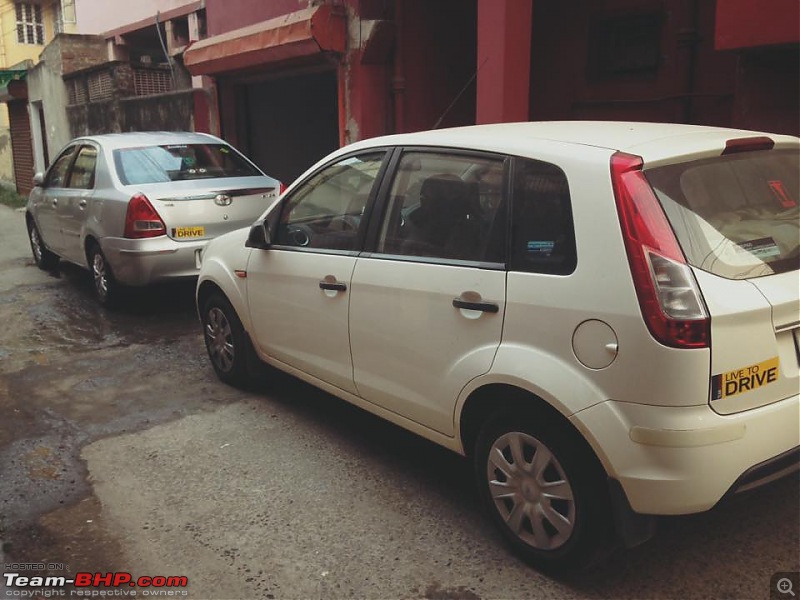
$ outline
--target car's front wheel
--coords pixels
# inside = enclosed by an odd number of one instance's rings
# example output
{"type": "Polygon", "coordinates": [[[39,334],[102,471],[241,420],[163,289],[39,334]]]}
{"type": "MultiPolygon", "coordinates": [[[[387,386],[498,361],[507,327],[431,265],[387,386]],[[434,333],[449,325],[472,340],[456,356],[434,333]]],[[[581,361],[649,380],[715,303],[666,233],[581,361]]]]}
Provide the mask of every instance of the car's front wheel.
{"type": "Polygon", "coordinates": [[[39,231],[32,217],[28,217],[27,223],[30,245],[35,263],[41,270],[52,270],[59,264],[59,257],[55,254],[47,249],[39,231]]]}
{"type": "Polygon", "coordinates": [[[229,301],[219,293],[214,293],[203,302],[201,317],[204,334],[205,343],[210,361],[219,379],[226,383],[239,387],[246,387],[250,382],[250,366],[254,359],[254,353],[240,319],[229,301]]]}
{"type": "Polygon", "coordinates": [[[481,497],[500,530],[516,552],[535,566],[545,571],[558,572],[586,567],[608,547],[612,531],[612,519],[604,471],[584,442],[570,427],[551,416],[521,411],[505,411],[494,415],[483,427],[478,437],[475,452],[475,469],[481,497]]]}

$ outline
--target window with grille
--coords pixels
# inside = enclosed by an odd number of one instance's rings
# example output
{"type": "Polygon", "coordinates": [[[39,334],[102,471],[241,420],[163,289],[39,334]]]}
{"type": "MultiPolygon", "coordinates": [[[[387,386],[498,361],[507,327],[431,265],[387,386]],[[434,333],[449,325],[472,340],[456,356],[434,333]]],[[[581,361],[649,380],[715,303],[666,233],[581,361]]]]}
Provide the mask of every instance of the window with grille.
{"type": "Polygon", "coordinates": [[[87,90],[83,80],[73,79],[68,86],[68,102],[70,105],[81,104],[85,104],[88,100],[87,90]]]}
{"type": "Polygon", "coordinates": [[[173,90],[173,84],[170,72],[145,69],[133,69],[135,94],[139,96],[143,96],[159,94],[169,92],[173,90]]]}
{"type": "Polygon", "coordinates": [[[54,34],[56,35],[64,32],[64,22],[62,6],[60,0],[54,4],[54,17],[53,26],[54,34]]]}
{"type": "Polygon", "coordinates": [[[91,74],[88,78],[88,91],[89,101],[92,102],[108,99],[113,96],[113,88],[111,74],[107,71],[102,71],[97,73],[91,74]]]}
{"type": "Polygon", "coordinates": [[[16,25],[17,39],[18,43],[27,44],[44,45],[44,27],[42,17],[42,7],[37,4],[18,2],[15,4],[16,18],[16,25]]]}

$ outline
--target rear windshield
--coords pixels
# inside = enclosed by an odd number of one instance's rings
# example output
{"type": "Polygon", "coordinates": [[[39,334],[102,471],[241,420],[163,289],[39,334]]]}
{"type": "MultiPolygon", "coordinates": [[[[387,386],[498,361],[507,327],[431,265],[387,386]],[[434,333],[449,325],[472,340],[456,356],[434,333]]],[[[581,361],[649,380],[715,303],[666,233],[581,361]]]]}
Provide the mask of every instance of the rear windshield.
{"type": "Polygon", "coordinates": [[[230,147],[224,144],[178,144],[119,149],[114,151],[114,160],[120,181],[125,185],[134,185],[175,181],[227,177],[261,176],[262,174],[230,147]]]}
{"type": "Polygon", "coordinates": [[[645,172],[662,205],[689,263],[698,268],[731,279],[743,279],[800,269],[800,211],[798,189],[800,185],[800,152],[796,150],[770,150],[737,154],[655,168],[645,172]]]}

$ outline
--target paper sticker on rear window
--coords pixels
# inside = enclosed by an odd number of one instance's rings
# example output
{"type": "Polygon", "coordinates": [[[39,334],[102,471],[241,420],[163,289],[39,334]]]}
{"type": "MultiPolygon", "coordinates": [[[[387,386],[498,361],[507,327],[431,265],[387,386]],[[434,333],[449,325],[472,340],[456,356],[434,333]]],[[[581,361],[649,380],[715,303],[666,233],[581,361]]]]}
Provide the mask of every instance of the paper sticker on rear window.
{"type": "Polygon", "coordinates": [[[749,253],[757,258],[761,260],[767,260],[775,257],[779,257],[781,253],[779,248],[775,241],[771,236],[739,243],[738,248],[749,253]]]}
{"type": "Polygon", "coordinates": [[[712,391],[711,400],[718,400],[755,390],[777,381],[779,370],[779,357],[774,358],[734,371],[719,374],[712,377],[712,391]]]}
{"type": "Polygon", "coordinates": [[[527,241],[527,250],[529,254],[548,257],[552,254],[555,245],[555,241],[541,240],[535,241],[527,241]]]}

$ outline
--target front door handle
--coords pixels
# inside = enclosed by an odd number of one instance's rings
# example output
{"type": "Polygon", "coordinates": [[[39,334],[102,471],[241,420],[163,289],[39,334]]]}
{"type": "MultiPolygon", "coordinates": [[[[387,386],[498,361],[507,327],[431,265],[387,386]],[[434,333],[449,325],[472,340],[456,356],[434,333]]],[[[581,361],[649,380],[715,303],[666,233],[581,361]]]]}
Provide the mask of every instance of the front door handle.
{"type": "Polygon", "coordinates": [[[79,202],[79,206],[82,210],[83,209],[87,206],[87,200],[85,199],[81,199],[79,202]]]}
{"type": "Polygon", "coordinates": [[[53,206],[57,206],[58,203],[58,199],[57,198],[53,198],[52,203],[53,206]]]}
{"type": "Polygon", "coordinates": [[[337,291],[346,291],[347,287],[346,283],[340,282],[336,280],[335,276],[331,275],[327,275],[323,280],[319,281],[319,288],[323,290],[337,291]]]}
{"type": "Polygon", "coordinates": [[[493,313],[497,313],[499,310],[498,304],[493,302],[480,301],[476,301],[465,299],[462,297],[458,297],[453,299],[452,303],[455,308],[462,309],[493,313]]]}

